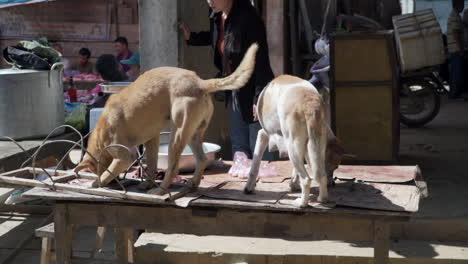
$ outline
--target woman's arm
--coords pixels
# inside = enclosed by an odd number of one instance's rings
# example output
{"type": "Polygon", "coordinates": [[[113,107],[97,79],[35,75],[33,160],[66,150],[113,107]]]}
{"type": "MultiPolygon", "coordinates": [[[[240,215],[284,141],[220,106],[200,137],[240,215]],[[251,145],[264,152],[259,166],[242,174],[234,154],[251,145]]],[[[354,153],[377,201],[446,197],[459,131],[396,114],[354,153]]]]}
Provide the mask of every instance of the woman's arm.
{"type": "Polygon", "coordinates": [[[183,34],[186,41],[188,45],[199,46],[204,46],[211,45],[211,34],[209,31],[205,31],[196,33],[195,32],[191,32],[190,28],[186,23],[182,22],[179,23],[179,28],[183,34]]]}
{"type": "Polygon", "coordinates": [[[190,35],[189,40],[188,38],[187,43],[188,45],[197,46],[207,46],[212,44],[211,34],[209,31],[205,31],[201,32],[191,32],[190,35]]]}

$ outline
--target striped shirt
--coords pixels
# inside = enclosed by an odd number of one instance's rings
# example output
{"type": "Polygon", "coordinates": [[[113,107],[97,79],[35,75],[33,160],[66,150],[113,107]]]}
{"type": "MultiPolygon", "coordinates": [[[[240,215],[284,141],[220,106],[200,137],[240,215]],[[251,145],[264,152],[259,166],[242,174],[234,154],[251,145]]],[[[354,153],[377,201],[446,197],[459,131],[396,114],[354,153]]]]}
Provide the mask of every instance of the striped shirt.
{"type": "Polygon", "coordinates": [[[460,38],[462,42],[464,40],[463,33],[464,35],[462,21],[460,15],[453,9],[449,16],[447,23],[447,39],[448,49],[449,53],[452,53],[460,51],[463,49],[463,43],[458,43],[458,39],[456,37],[457,34],[460,34],[460,38]]]}

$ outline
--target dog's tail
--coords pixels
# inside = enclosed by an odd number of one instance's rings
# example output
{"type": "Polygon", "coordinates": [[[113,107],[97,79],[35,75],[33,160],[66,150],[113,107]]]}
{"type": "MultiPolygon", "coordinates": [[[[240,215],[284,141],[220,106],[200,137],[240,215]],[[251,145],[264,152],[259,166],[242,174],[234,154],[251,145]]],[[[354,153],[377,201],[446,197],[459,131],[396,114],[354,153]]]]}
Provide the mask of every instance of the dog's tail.
{"type": "Polygon", "coordinates": [[[234,73],[224,78],[220,79],[216,79],[202,80],[201,88],[208,93],[225,90],[234,90],[239,89],[246,84],[249,80],[255,68],[256,55],[258,48],[258,44],[255,43],[250,46],[245,55],[241,63],[234,73]]]}

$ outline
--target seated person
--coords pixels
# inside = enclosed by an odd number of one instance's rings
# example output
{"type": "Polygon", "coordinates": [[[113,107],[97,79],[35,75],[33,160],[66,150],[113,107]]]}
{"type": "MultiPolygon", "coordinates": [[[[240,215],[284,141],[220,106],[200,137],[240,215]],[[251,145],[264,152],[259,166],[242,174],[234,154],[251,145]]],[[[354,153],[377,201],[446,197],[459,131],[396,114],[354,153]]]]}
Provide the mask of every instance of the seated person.
{"type": "MultiPolygon", "coordinates": [[[[117,59],[120,63],[121,60],[129,59],[133,54],[133,52],[129,50],[127,38],[123,37],[119,37],[114,41],[115,45],[114,46],[115,48],[117,59]]],[[[121,64],[125,73],[129,71],[130,69],[129,65],[121,64]]]]}
{"type": "Polygon", "coordinates": [[[70,63],[68,59],[64,57],[64,53],[62,45],[56,42],[53,42],[51,46],[51,47],[57,51],[62,55],[61,60],[60,62],[63,63],[64,67],[64,71],[67,72],[71,70],[70,63]]]}
{"type": "MultiPolygon", "coordinates": [[[[96,69],[97,71],[105,82],[124,82],[128,81],[128,78],[122,70],[121,66],[114,55],[110,54],[102,54],[98,59],[96,63],[96,69]]],[[[97,97],[91,105],[88,105],[86,112],[86,123],[85,130],[89,129],[89,113],[92,108],[102,108],[105,104],[110,96],[110,94],[104,94],[101,92],[99,92],[97,97]]],[[[97,92],[94,90],[100,90],[99,83],[91,92],[97,92]]]]}
{"type": "Polygon", "coordinates": [[[139,77],[140,73],[140,53],[141,52],[137,51],[128,59],[122,60],[119,62],[124,65],[128,65],[130,66],[129,77],[129,81],[134,81],[139,77]]]}
{"type": "Polygon", "coordinates": [[[81,74],[95,74],[94,63],[90,62],[89,60],[91,56],[91,51],[87,48],[81,48],[79,51],[79,58],[78,62],[73,65],[72,70],[76,70],[77,71],[81,74]]]}

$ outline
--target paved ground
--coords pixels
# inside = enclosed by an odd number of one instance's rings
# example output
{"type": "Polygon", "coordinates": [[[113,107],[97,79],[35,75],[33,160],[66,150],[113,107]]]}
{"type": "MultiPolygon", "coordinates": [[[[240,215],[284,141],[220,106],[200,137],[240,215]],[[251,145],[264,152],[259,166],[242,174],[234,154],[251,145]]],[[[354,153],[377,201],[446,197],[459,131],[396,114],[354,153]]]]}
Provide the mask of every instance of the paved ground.
{"type": "Polygon", "coordinates": [[[443,100],[440,113],[434,120],[423,128],[413,129],[401,127],[400,164],[418,164],[421,168],[423,176],[428,183],[429,193],[429,197],[421,202],[420,210],[416,217],[426,219],[446,219],[459,220],[468,219],[468,206],[465,205],[468,200],[468,193],[466,189],[468,185],[468,102],[452,101],[443,100]]]}

